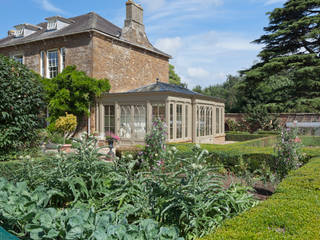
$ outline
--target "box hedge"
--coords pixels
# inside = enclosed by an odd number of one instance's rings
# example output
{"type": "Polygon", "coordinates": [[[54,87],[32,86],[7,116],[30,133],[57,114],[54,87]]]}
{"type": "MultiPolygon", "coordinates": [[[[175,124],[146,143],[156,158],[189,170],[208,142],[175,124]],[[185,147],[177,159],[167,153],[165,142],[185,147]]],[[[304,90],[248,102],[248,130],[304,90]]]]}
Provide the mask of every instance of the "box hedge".
{"type": "Polygon", "coordinates": [[[320,196],[320,157],[313,159],[303,167],[295,171],[292,171],[284,181],[280,183],[274,195],[269,199],[248,211],[238,216],[228,220],[212,234],[201,239],[202,240],[211,240],[234,239],[241,240],[280,239],[320,239],[320,230],[319,226],[320,212],[320,206],[319,202],[320,196]]]}

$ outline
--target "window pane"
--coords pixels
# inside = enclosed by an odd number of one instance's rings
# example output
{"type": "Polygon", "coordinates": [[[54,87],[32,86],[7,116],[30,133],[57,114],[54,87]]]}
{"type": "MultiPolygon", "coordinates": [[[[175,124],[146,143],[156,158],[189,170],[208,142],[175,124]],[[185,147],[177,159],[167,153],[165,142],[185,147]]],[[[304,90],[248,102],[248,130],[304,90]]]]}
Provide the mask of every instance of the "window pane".
{"type": "Polygon", "coordinates": [[[21,55],[16,55],[18,56],[14,56],[14,60],[19,63],[23,64],[23,56],[21,55]]]}
{"type": "Polygon", "coordinates": [[[188,137],[188,105],[186,105],[185,108],[185,137],[188,137]]]}
{"type": "Polygon", "coordinates": [[[123,105],[121,106],[120,107],[121,110],[120,115],[120,127],[119,132],[120,138],[127,138],[127,139],[131,138],[131,131],[132,133],[131,124],[131,106],[129,105],[123,105]]]}
{"type": "Polygon", "coordinates": [[[165,105],[163,104],[153,104],[152,107],[152,118],[153,120],[157,118],[159,118],[163,121],[165,121],[165,105]]]}
{"type": "Polygon", "coordinates": [[[220,113],[219,108],[216,108],[216,134],[219,134],[220,132],[220,113]]]}
{"type": "Polygon", "coordinates": [[[58,74],[58,51],[56,50],[52,51],[48,51],[48,64],[49,78],[53,78],[57,76],[58,74]]]}
{"type": "Polygon", "coordinates": [[[181,104],[177,104],[176,107],[176,137],[177,139],[182,138],[182,106],[181,104]]]}
{"type": "Polygon", "coordinates": [[[134,106],[134,121],[133,126],[134,124],[134,137],[137,139],[143,139],[145,138],[146,130],[146,107],[143,105],[138,105],[134,106]]]}
{"type": "Polygon", "coordinates": [[[108,132],[115,133],[115,118],[114,111],[115,107],[112,105],[106,105],[105,108],[105,132],[108,132]],[[111,113],[113,114],[110,114],[111,113]]]}
{"type": "Polygon", "coordinates": [[[173,139],[173,104],[170,104],[170,124],[169,122],[170,126],[170,139],[173,139]]]}

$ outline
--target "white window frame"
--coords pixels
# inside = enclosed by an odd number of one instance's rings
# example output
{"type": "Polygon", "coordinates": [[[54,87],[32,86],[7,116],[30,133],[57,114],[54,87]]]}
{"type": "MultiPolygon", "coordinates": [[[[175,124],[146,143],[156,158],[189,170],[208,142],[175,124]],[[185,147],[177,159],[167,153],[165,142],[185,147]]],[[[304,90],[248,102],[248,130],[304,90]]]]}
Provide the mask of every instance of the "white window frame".
{"type": "Polygon", "coordinates": [[[47,29],[48,31],[57,30],[57,28],[58,24],[56,19],[52,20],[49,20],[47,25],[47,29]]]}
{"type": "Polygon", "coordinates": [[[57,65],[56,63],[57,71],[57,76],[59,73],[59,53],[58,49],[52,49],[47,51],[46,62],[47,63],[46,70],[46,74],[47,78],[51,78],[50,75],[50,71],[49,67],[50,69],[49,62],[49,52],[53,52],[56,51],[57,53],[57,65]]]}
{"type": "Polygon", "coordinates": [[[65,56],[66,53],[65,48],[60,48],[60,67],[59,71],[60,73],[64,70],[65,66],[65,58],[66,54],[65,56]]]}

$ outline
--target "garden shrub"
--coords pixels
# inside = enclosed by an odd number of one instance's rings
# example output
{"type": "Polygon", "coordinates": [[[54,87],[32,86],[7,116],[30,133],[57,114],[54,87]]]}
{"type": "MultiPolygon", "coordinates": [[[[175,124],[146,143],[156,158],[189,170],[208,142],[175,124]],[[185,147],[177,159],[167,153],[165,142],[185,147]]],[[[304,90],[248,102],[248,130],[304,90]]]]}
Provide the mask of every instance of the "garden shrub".
{"type": "Polygon", "coordinates": [[[281,130],[281,135],[278,143],[276,147],[276,159],[275,166],[280,179],[284,178],[288,173],[291,170],[299,168],[302,164],[303,157],[301,151],[301,140],[298,136],[298,128],[294,127],[295,128],[287,129],[285,128],[281,130]]]}
{"type": "Polygon", "coordinates": [[[219,228],[213,233],[200,240],[222,240],[227,239],[242,240],[253,239],[251,240],[270,239],[299,239],[304,240],[315,239],[319,239],[320,233],[319,223],[320,213],[320,207],[319,203],[320,193],[320,158],[314,158],[307,164],[301,168],[290,173],[279,185],[275,193],[272,197],[246,212],[238,216],[228,220],[219,228]]]}
{"type": "Polygon", "coordinates": [[[74,131],[76,130],[77,124],[77,117],[72,114],[70,114],[66,113],[66,116],[60,116],[55,122],[55,126],[56,130],[62,132],[64,137],[64,139],[63,143],[65,143],[66,138],[69,138],[74,131]]]}
{"type": "Polygon", "coordinates": [[[43,79],[43,83],[46,94],[46,98],[48,103],[49,119],[50,124],[49,129],[54,129],[53,123],[67,112],[76,116],[78,121],[78,127],[82,127],[79,124],[85,115],[89,116],[89,105],[94,102],[95,98],[104,92],[108,92],[110,89],[110,85],[108,79],[102,79],[98,80],[87,76],[85,72],[79,71],[76,70],[76,66],[67,66],[63,71],[54,78],[50,79],[43,79]]]}
{"type": "Polygon", "coordinates": [[[238,133],[227,132],[226,135],[226,141],[241,141],[239,142],[246,141],[256,139],[271,136],[267,134],[260,134],[238,133]]]}
{"type": "Polygon", "coordinates": [[[39,116],[44,105],[44,96],[42,86],[40,82],[40,76],[28,69],[22,64],[18,63],[12,59],[0,55],[0,138],[0,160],[10,152],[32,146],[37,140],[37,131],[40,127],[40,116],[39,116]]]}

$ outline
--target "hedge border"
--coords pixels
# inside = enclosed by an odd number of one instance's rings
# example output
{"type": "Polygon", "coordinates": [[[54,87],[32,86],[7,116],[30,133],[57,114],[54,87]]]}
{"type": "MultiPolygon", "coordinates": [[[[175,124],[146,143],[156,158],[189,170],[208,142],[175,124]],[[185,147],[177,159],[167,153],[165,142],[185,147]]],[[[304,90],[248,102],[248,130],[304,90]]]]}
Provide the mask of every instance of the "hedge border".
{"type": "Polygon", "coordinates": [[[310,162],[303,167],[290,173],[279,185],[275,193],[272,197],[246,212],[238,216],[228,220],[219,228],[213,233],[200,240],[213,240],[232,239],[243,240],[278,239],[320,239],[320,230],[319,226],[320,212],[320,157],[310,159],[310,162]]]}

